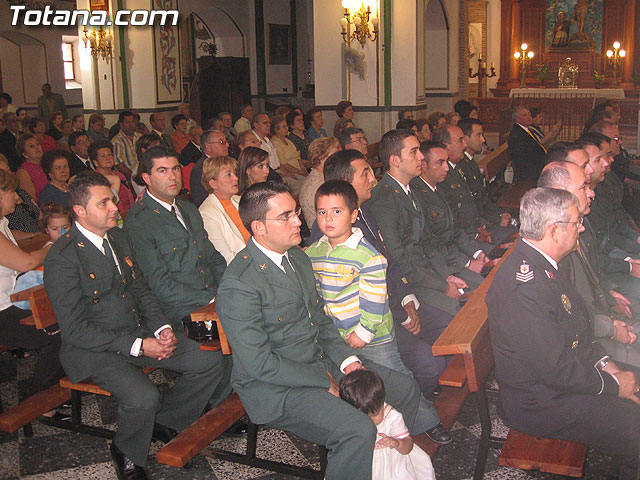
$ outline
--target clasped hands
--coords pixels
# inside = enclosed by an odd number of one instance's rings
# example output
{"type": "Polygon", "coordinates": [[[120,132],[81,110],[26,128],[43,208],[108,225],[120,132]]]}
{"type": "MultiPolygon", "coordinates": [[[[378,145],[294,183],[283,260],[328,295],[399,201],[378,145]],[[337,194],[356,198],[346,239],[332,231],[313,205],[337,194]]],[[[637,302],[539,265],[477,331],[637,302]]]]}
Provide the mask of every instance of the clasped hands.
{"type": "Polygon", "coordinates": [[[159,333],[158,338],[150,337],[144,338],[142,341],[142,348],[145,356],[159,360],[170,358],[175,350],[178,342],[177,338],[171,328],[165,328],[159,333]]]}

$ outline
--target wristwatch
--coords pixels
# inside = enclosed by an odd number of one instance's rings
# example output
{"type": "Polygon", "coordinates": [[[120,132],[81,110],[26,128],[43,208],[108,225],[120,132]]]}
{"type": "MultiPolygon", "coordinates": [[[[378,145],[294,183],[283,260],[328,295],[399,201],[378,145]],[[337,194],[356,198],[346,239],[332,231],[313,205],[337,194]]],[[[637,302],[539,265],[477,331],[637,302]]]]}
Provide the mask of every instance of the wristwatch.
{"type": "Polygon", "coordinates": [[[611,362],[611,357],[607,355],[600,360],[596,363],[596,368],[601,371],[603,371],[606,366],[611,362]]]}

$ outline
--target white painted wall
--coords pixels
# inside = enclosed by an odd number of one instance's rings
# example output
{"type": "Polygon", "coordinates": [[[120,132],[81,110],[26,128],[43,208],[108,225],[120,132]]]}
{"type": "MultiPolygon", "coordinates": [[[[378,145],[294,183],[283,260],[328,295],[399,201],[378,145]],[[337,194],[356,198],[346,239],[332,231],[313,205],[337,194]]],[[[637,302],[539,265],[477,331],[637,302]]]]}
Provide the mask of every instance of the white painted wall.
{"type": "Polygon", "coordinates": [[[446,23],[439,0],[425,0],[424,19],[424,75],[425,87],[427,91],[446,91],[450,88],[447,71],[449,60],[447,53],[447,46],[449,33],[446,27],[446,23]]]}
{"type": "MultiPolygon", "coordinates": [[[[490,68],[492,61],[495,65],[496,71],[496,76],[491,78],[487,79],[487,83],[488,89],[496,88],[498,80],[500,76],[500,40],[502,24],[501,17],[501,0],[488,0],[487,11],[487,54],[488,58],[487,64],[490,68]]],[[[492,96],[490,90],[487,95],[492,96]]],[[[509,29],[509,26],[504,27],[509,29]]]]}
{"type": "Polygon", "coordinates": [[[405,1],[403,2],[392,2],[392,55],[392,105],[415,105],[416,99],[417,78],[416,45],[417,34],[416,17],[416,1],[405,1]]]}
{"type": "Polygon", "coordinates": [[[257,38],[256,42],[263,44],[265,49],[266,95],[277,95],[285,93],[294,93],[291,79],[292,71],[292,65],[269,65],[269,46],[268,42],[269,30],[269,24],[290,25],[290,6],[288,0],[265,0],[263,5],[264,23],[264,38],[257,38]]]}

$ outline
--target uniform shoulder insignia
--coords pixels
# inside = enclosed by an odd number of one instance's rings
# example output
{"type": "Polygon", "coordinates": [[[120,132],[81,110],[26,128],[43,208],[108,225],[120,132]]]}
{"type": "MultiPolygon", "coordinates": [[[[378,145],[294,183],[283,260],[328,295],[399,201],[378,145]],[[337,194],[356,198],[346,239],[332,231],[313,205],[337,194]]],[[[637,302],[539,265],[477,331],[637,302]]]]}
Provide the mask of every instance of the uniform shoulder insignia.
{"type": "Polygon", "coordinates": [[[152,210],[157,214],[160,214],[160,211],[157,209],[152,210]]]}
{"type": "Polygon", "coordinates": [[[563,293],[562,295],[561,293],[561,301],[564,308],[567,312],[567,313],[571,314],[571,311],[572,305],[567,295],[563,293]]]}
{"type": "Polygon", "coordinates": [[[456,184],[452,183],[451,185],[451,189],[455,189],[456,188],[456,184]]]}
{"type": "Polygon", "coordinates": [[[555,275],[550,271],[545,269],[545,273],[548,278],[551,279],[555,279],[555,275]]]}
{"type": "Polygon", "coordinates": [[[515,277],[518,281],[525,283],[530,281],[534,279],[534,273],[526,262],[524,259],[520,267],[519,272],[516,272],[515,277]]]}

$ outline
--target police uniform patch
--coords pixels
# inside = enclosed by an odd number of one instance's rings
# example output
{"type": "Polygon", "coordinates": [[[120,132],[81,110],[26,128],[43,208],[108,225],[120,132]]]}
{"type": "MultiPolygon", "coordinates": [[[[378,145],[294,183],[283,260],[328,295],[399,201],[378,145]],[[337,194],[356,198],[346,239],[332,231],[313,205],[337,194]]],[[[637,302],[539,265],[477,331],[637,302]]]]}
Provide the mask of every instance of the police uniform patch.
{"type": "Polygon", "coordinates": [[[89,276],[91,279],[95,279],[96,277],[96,276],[92,271],[91,273],[90,271],[89,276]]]}
{"type": "Polygon", "coordinates": [[[520,271],[516,273],[515,278],[519,281],[525,283],[530,281],[534,279],[534,274],[529,265],[523,260],[523,262],[520,266],[520,271]]]}
{"type": "Polygon", "coordinates": [[[564,308],[567,312],[567,313],[571,314],[571,311],[572,305],[567,295],[563,293],[561,296],[561,301],[564,308]]]}

